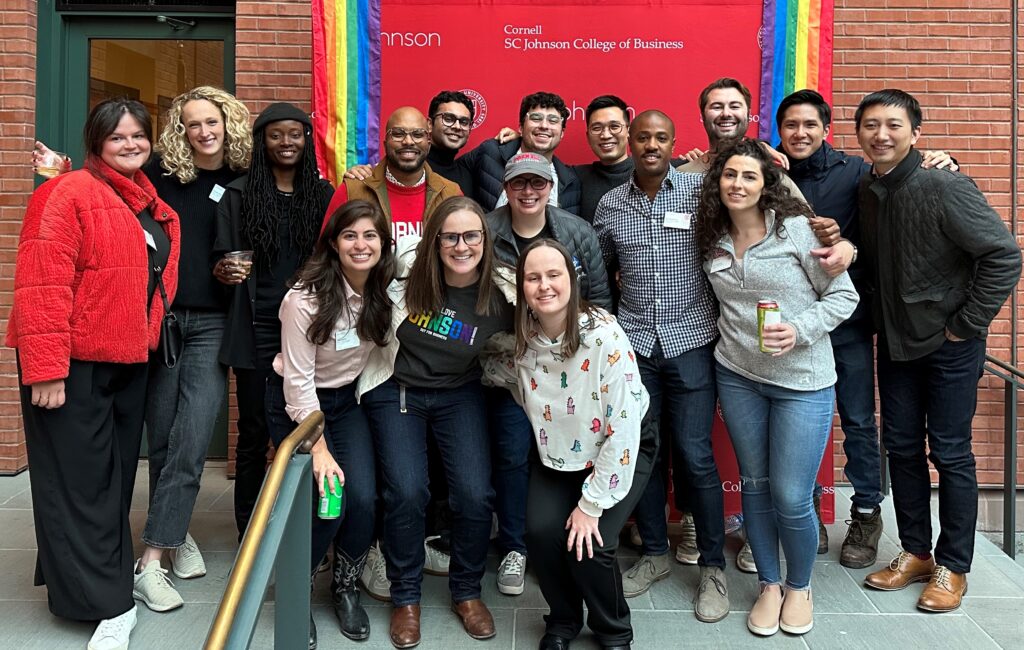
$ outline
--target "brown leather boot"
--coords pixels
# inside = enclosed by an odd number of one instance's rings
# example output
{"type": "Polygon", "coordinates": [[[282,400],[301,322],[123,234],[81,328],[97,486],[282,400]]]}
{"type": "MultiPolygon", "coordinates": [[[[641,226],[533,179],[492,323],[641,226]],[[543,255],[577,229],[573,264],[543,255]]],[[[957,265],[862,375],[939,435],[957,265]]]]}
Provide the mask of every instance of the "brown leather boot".
{"type": "Polygon", "coordinates": [[[390,623],[390,638],[394,647],[402,649],[414,647],[419,644],[421,638],[420,633],[420,608],[418,604],[396,607],[392,611],[390,623]]]}
{"type": "Polygon", "coordinates": [[[870,574],[865,579],[865,585],[877,589],[887,591],[901,590],[911,583],[929,580],[935,568],[934,558],[930,557],[926,560],[922,560],[910,553],[901,550],[898,556],[891,561],[888,567],[870,574]]]}
{"type": "Polygon", "coordinates": [[[967,593],[967,579],[966,574],[956,573],[941,565],[936,565],[929,583],[924,590],[917,603],[917,608],[931,612],[947,612],[952,611],[960,607],[963,596],[967,593]]]}
{"type": "Polygon", "coordinates": [[[475,639],[481,640],[492,638],[496,634],[493,617],[481,599],[472,599],[458,603],[452,603],[452,611],[459,616],[468,635],[475,639]]]}
{"type": "Polygon", "coordinates": [[[842,566],[850,568],[864,568],[869,567],[875,563],[877,556],[877,548],[883,529],[883,524],[879,505],[875,506],[873,512],[869,514],[860,513],[855,506],[851,508],[851,519],[847,521],[849,527],[841,548],[840,562],[842,566]]]}

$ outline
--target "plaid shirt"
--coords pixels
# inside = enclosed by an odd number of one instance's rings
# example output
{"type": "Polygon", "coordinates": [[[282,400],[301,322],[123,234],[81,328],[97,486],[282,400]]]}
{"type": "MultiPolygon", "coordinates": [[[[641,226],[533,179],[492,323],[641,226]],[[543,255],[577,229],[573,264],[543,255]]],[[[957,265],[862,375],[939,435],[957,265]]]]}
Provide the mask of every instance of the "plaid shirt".
{"type": "Polygon", "coordinates": [[[645,191],[637,186],[634,179],[608,192],[599,203],[593,224],[598,236],[606,264],[609,269],[620,269],[622,285],[617,318],[638,354],[651,356],[656,344],[660,344],[662,355],[668,359],[717,339],[717,305],[702,265],[696,241],[696,215],[703,178],[701,174],[681,173],[670,167],[654,200],[650,200],[645,191]],[[665,226],[665,214],[671,212],[683,214],[682,221],[690,220],[685,229],[665,226]]]}

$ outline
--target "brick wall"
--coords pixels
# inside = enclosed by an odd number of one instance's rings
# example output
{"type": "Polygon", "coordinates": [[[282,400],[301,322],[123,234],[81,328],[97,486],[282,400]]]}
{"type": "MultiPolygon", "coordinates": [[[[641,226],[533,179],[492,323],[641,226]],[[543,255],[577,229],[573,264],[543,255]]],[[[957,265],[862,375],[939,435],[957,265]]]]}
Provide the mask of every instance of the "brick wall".
{"type": "MultiPolygon", "coordinates": [[[[14,266],[21,221],[33,183],[29,154],[33,141],[34,125],[36,49],[36,0],[5,0],[0,13],[0,338],[6,334],[7,315],[12,302],[14,266]]],[[[27,463],[20,411],[14,350],[0,347],[0,473],[10,473],[24,467],[27,463]]]]}

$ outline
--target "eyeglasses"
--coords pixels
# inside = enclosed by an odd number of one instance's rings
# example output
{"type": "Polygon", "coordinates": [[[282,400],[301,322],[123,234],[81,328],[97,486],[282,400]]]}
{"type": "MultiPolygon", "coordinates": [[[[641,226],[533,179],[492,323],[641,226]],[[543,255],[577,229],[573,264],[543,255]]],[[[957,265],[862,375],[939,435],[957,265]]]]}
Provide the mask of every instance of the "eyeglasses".
{"type": "Polygon", "coordinates": [[[540,124],[546,121],[550,125],[557,125],[562,123],[562,115],[555,113],[547,113],[534,112],[527,114],[527,118],[531,123],[540,124]]]}
{"type": "Polygon", "coordinates": [[[466,117],[460,117],[452,113],[446,112],[444,113],[440,113],[434,116],[436,118],[440,118],[443,125],[450,127],[454,126],[457,124],[463,128],[468,129],[470,128],[471,122],[470,118],[466,117]]]}
{"type": "Polygon", "coordinates": [[[386,131],[387,136],[396,143],[404,141],[407,136],[411,138],[415,143],[421,142],[426,138],[429,132],[424,129],[407,130],[399,128],[391,128],[386,131]]]}
{"type": "Polygon", "coordinates": [[[484,235],[484,230],[469,230],[461,233],[443,232],[437,235],[438,240],[442,248],[452,248],[458,245],[460,238],[468,246],[476,246],[483,242],[484,235]]]}
{"type": "Polygon", "coordinates": [[[509,188],[515,191],[523,191],[528,185],[533,189],[539,191],[544,189],[552,182],[539,176],[534,176],[528,179],[521,177],[514,178],[508,181],[509,188]]]}
{"type": "Polygon", "coordinates": [[[599,123],[594,123],[588,129],[591,134],[595,135],[599,135],[607,129],[611,134],[616,135],[622,132],[625,125],[619,122],[612,122],[607,124],[599,123]]]}

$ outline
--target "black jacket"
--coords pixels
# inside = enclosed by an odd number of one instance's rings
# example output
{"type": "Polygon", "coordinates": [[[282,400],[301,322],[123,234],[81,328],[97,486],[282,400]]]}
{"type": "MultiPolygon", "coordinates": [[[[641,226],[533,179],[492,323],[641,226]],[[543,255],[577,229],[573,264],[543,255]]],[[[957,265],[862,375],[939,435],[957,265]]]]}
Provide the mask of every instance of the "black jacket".
{"type": "MultiPolygon", "coordinates": [[[[521,139],[516,139],[501,145],[496,140],[488,139],[479,145],[474,151],[467,154],[474,165],[474,197],[486,212],[494,210],[498,199],[503,190],[503,177],[506,163],[519,151],[521,139]]],[[[580,214],[581,186],[574,170],[555,157],[553,161],[558,179],[558,200],[560,208],[575,215],[580,214]]]]}
{"type": "Polygon", "coordinates": [[[1021,251],[1004,223],[969,177],[946,170],[920,168],[922,155],[914,149],[888,174],[877,178],[869,171],[860,182],[861,255],[870,275],[866,280],[876,327],[887,342],[891,357],[898,362],[920,358],[939,348],[945,340],[945,328],[960,338],[985,338],[988,326],[1018,282],[1021,271],[1021,251]]]}
{"type": "Polygon", "coordinates": [[[473,171],[470,164],[471,157],[465,156],[456,158],[458,151],[432,145],[427,156],[427,161],[432,171],[452,182],[458,184],[464,196],[473,197],[473,171]]]}
{"type": "MultiPolygon", "coordinates": [[[[251,369],[256,368],[256,345],[254,319],[257,282],[255,268],[243,284],[226,287],[230,295],[226,319],[224,337],[218,357],[219,362],[234,368],[251,369]]],[[[211,269],[227,252],[253,249],[242,229],[242,196],[248,181],[247,174],[228,184],[218,206],[215,243],[211,252],[210,265],[211,269]]],[[[320,212],[309,217],[320,223],[327,206],[326,202],[320,212]]],[[[330,187],[327,180],[320,181],[330,187]]]]}
{"type": "MultiPolygon", "coordinates": [[[[581,297],[609,311],[613,308],[607,273],[598,239],[592,227],[582,219],[561,209],[548,205],[546,209],[546,225],[553,239],[564,245],[572,257],[579,283],[581,297]]],[[[494,253],[499,263],[515,268],[519,257],[519,252],[512,229],[510,208],[506,205],[486,215],[486,220],[494,241],[494,253]]]]}
{"type": "MultiPolygon", "coordinates": [[[[871,165],[859,157],[849,155],[834,149],[826,142],[814,154],[803,160],[791,161],[789,175],[813,209],[816,215],[836,219],[843,237],[860,247],[860,226],[858,196],[861,177],[871,169],[871,165]]],[[[856,339],[862,339],[871,336],[870,309],[869,301],[861,300],[853,314],[830,334],[833,345],[841,345],[856,339]]],[[[848,271],[858,293],[863,293],[865,273],[863,264],[857,262],[848,271]]]]}

